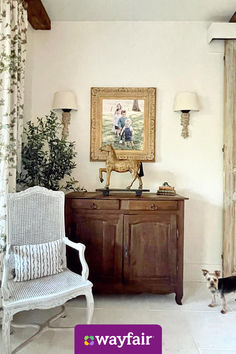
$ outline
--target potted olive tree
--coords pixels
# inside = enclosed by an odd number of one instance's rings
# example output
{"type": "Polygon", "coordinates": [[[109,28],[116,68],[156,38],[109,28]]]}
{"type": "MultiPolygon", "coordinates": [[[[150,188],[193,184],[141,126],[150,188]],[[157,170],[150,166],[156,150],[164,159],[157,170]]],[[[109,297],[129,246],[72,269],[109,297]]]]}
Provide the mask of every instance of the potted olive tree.
{"type": "Polygon", "coordinates": [[[18,177],[17,181],[21,188],[23,187],[42,186],[52,190],[57,190],[61,189],[79,191],[85,190],[78,187],[78,181],[71,177],[72,172],[76,165],[74,159],[77,154],[75,150],[75,143],[69,141],[61,135],[62,129],[62,125],[57,116],[52,110],[49,115],[41,118],[38,118],[36,123],[29,121],[24,129],[24,135],[22,147],[22,170],[18,177]],[[62,185],[62,180],[66,180],[65,185],[62,185]]]}

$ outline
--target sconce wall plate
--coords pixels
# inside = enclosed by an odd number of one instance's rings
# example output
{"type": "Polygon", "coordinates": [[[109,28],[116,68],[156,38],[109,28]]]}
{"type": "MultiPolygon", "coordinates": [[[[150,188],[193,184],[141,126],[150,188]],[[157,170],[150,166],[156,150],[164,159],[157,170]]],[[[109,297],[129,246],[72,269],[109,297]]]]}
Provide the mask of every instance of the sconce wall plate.
{"type": "Polygon", "coordinates": [[[184,138],[185,138],[189,137],[189,133],[188,129],[190,118],[190,114],[189,112],[187,113],[182,112],[181,115],[181,126],[183,127],[182,130],[181,136],[184,138]]]}
{"type": "Polygon", "coordinates": [[[71,119],[71,113],[69,112],[64,112],[63,110],[62,115],[62,122],[63,126],[62,135],[65,139],[68,137],[69,133],[69,126],[71,119]]]}

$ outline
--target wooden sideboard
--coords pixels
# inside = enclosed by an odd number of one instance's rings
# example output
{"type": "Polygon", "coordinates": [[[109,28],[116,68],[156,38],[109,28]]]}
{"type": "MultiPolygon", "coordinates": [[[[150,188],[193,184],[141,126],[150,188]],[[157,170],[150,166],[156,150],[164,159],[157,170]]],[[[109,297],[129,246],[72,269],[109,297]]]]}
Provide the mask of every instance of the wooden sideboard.
{"type": "MultiPolygon", "coordinates": [[[[155,194],[147,193],[138,198],[131,193],[117,194],[106,197],[99,193],[70,193],[66,195],[66,234],[72,241],[84,243],[86,247],[86,258],[90,271],[89,279],[94,283],[94,292],[109,293],[148,292],[161,294],[176,293],[176,303],[181,304],[183,293],[183,256],[184,234],[184,202],[186,198],[179,196],[159,196],[155,194]]],[[[81,269],[76,251],[67,249],[67,265],[73,271],[80,273],[81,269]]]]}

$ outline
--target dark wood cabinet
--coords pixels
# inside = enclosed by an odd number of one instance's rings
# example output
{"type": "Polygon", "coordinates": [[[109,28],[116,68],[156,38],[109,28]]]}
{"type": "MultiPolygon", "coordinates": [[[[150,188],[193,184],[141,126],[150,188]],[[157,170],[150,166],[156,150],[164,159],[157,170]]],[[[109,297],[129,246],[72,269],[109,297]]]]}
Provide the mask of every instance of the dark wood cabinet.
{"type": "MultiPolygon", "coordinates": [[[[73,224],[73,231],[70,235],[70,238],[75,242],[80,242],[86,245],[86,260],[90,267],[90,274],[89,278],[93,281],[101,281],[112,282],[121,281],[122,275],[122,243],[123,221],[123,215],[114,213],[110,214],[101,214],[94,211],[81,210],[76,212],[73,224]]],[[[78,272],[80,265],[77,257],[73,261],[72,266],[73,270],[78,272]]]]}
{"type": "MultiPolygon", "coordinates": [[[[66,234],[73,242],[83,242],[86,246],[86,259],[89,265],[90,273],[89,279],[94,283],[94,291],[106,293],[144,292],[161,293],[176,293],[176,300],[180,305],[183,294],[183,246],[184,224],[184,198],[180,196],[166,197],[153,194],[145,194],[141,197],[136,197],[131,194],[122,194],[105,197],[97,193],[71,193],[66,195],[66,234]]],[[[67,255],[68,267],[79,273],[81,268],[76,253],[71,251],[67,255]]]]}

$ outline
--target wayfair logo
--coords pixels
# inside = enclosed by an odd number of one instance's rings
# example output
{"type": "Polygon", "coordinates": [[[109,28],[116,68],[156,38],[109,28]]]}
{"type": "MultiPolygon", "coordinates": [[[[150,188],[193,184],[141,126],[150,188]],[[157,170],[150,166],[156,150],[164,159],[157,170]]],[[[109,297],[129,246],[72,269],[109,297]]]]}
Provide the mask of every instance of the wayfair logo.
{"type": "Polygon", "coordinates": [[[84,339],[84,343],[86,346],[91,345],[91,346],[94,345],[94,336],[85,336],[84,339]]]}
{"type": "Polygon", "coordinates": [[[162,328],[158,325],[77,325],[75,328],[75,354],[112,354],[118,351],[119,354],[128,353],[139,354],[143,353],[150,354],[162,354],[162,328]],[[88,335],[88,333],[93,333],[93,335],[88,335]]]}
{"type": "MultiPolygon", "coordinates": [[[[129,332],[127,335],[123,336],[95,336],[96,341],[99,346],[103,345],[118,346],[116,347],[121,348],[125,345],[129,345],[127,346],[133,345],[137,346],[144,345],[150,345],[150,340],[154,337],[152,336],[146,336],[145,333],[141,333],[141,336],[136,335],[135,336],[133,332],[129,332]]],[[[84,336],[85,341],[84,345],[93,345],[94,343],[94,338],[95,337],[91,336],[90,337],[86,336],[85,338],[84,336]],[[87,340],[89,338],[93,340],[89,344],[87,340]]]]}

